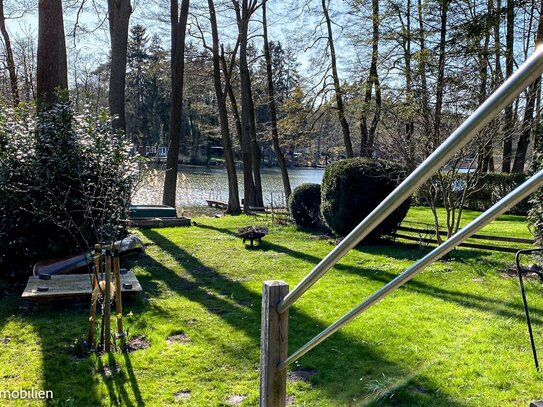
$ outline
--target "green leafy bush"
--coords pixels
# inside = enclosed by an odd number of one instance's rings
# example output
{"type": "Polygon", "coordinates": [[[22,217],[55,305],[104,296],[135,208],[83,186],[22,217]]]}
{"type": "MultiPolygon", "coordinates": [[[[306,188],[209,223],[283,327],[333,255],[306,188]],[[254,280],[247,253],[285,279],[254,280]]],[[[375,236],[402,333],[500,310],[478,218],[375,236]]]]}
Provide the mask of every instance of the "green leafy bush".
{"type": "MultiPolygon", "coordinates": [[[[543,188],[539,188],[529,199],[530,208],[528,214],[528,221],[533,234],[534,234],[534,239],[537,245],[543,246],[543,188]]],[[[539,124],[536,128],[536,133],[532,163],[530,172],[535,173],[543,169],[543,125],[539,124]]],[[[538,260],[543,261],[541,257],[538,260]]]]}
{"type": "MultiPolygon", "coordinates": [[[[467,195],[463,207],[472,210],[483,211],[489,208],[503,197],[525,181],[528,176],[524,173],[488,173],[488,174],[479,174],[476,184],[471,187],[471,191],[467,195]]],[[[511,209],[508,213],[526,215],[530,206],[527,199],[525,199],[511,209]]],[[[415,199],[415,204],[424,206],[428,204],[420,190],[415,199]]],[[[456,174],[459,186],[465,184],[466,174],[456,174]]],[[[440,197],[443,194],[438,190],[436,196],[440,197]]],[[[437,203],[442,206],[442,202],[437,203]]],[[[433,184],[438,186],[438,183],[433,184]]]]}
{"type": "MultiPolygon", "coordinates": [[[[405,177],[405,172],[400,166],[384,160],[373,160],[365,158],[355,158],[336,162],[326,168],[321,188],[321,212],[324,219],[333,232],[339,235],[345,236],[355,228],[375,207],[383,201],[386,197],[405,177]]],[[[406,200],[366,238],[365,242],[375,241],[381,237],[394,231],[406,215],[410,205],[410,200],[406,200]]]]}
{"type": "MultiPolygon", "coordinates": [[[[476,191],[467,198],[465,205],[469,209],[483,211],[487,209],[513,190],[527,179],[527,175],[524,173],[489,173],[481,176],[478,181],[478,184],[475,188],[476,191]]],[[[525,199],[510,210],[509,213],[516,214],[527,214],[529,207],[528,199],[525,199]]]]}
{"type": "Polygon", "coordinates": [[[40,260],[76,253],[90,249],[96,242],[110,242],[122,236],[125,230],[121,220],[125,219],[133,187],[135,166],[134,158],[130,154],[130,146],[123,135],[113,133],[108,115],[97,117],[88,112],[75,117],[68,103],[54,107],[49,111],[36,116],[30,109],[4,110],[0,113],[0,208],[0,276],[14,276],[26,274],[34,263],[40,260]]]}
{"type": "Polygon", "coordinates": [[[319,184],[306,183],[300,185],[294,189],[289,198],[288,203],[289,210],[296,224],[300,226],[309,227],[319,226],[321,224],[320,217],[321,189],[319,184]]]}

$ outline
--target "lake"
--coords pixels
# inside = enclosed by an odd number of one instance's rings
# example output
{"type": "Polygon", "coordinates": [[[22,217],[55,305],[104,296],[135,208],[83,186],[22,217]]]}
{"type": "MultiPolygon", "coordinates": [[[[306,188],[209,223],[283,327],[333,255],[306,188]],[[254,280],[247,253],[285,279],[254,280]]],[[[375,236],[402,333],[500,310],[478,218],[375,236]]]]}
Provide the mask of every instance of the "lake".
{"type": "MultiPolygon", "coordinates": [[[[206,199],[210,199],[224,201],[228,201],[228,183],[226,171],[223,167],[185,166],[180,166],[178,172],[177,195],[177,206],[198,206],[207,205],[206,199]]],[[[164,178],[164,167],[152,171],[149,177],[137,189],[132,201],[133,204],[161,204],[164,178]]],[[[261,171],[263,192],[263,197],[266,205],[270,205],[273,201],[273,206],[284,205],[284,195],[280,169],[263,167],[261,171]]],[[[320,184],[324,173],[324,169],[318,168],[290,168],[289,173],[290,181],[292,189],[303,183],[315,183],[320,184]]],[[[243,198],[243,178],[242,169],[237,169],[240,198],[243,198]]]]}

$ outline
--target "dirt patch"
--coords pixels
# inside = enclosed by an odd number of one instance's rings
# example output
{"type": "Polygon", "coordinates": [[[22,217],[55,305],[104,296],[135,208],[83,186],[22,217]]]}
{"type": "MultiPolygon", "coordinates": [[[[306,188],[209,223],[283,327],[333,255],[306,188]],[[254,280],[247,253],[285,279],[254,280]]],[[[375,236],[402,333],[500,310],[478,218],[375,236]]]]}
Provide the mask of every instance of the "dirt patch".
{"type": "Polygon", "coordinates": [[[295,397],[292,395],[288,395],[286,399],[286,405],[289,406],[293,405],[295,402],[295,397]]]}
{"type": "Polygon", "coordinates": [[[174,394],[174,399],[177,401],[182,400],[186,400],[190,398],[191,397],[191,393],[190,390],[182,390],[184,391],[179,391],[175,393],[174,394]]]}
{"type": "Polygon", "coordinates": [[[144,336],[136,336],[131,338],[130,338],[126,344],[124,344],[122,348],[123,352],[131,352],[136,351],[141,349],[145,349],[150,347],[150,341],[144,336]]]}
{"type": "Polygon", "coordinates": [[[227,404],[231,406],[238,406],[248,397],[245,395],[231,395],[227,400],[227,404]]]}
{"type": "Polygon", "coordinates": [[[302,381],[308,383],[309,383],[309,379],[317,373],[317,371],[312,369],[298,369],[292,371],[288,373],[288,379],[292,381],[302,381]]]}
{"type": "Polygon", "coordinates": [[[177,343],[184,344],[186,344],[190,342],[190,338],[184,332],[180,331],[178,332],[173,332],[166,340],[166,342],[170,345],[177,343]]]}
{"type": "Polygon", "coordinates": [[[107,378],[111,377],[120,373],[121,369],[120,365],[116,365],[118,364],[112,366],[108,365],[104,365],[103,368],[98,370],[98,373],[104,377],[107,378]]]}

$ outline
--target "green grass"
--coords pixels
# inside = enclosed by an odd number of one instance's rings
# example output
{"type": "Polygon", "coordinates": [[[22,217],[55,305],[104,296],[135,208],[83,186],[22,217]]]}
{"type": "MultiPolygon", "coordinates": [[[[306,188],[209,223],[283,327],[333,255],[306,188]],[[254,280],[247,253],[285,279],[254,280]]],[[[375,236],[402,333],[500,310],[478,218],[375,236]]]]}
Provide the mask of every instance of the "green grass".
{"type": "MultiPolygon", "coordinates": [[[[152,346],[132,353],[75,358],[74,349],[87,333],[87,309],[68,305],[25,310],[17,295],[2,293],[0,315],[0,389],[28,388],[53,390],[56,399],[49,405],[204,406],[230,405],[233,396],[243,396],[242,406],[258,406],[258,377],[261,285],[263,280],[282,279],[293,287],[333,246],[316,231],[272,226],[261,247],[246,248],[234,234],[238,227],[267,221],[243,216],[218,219],[198,218],[194,227],[143,231],[142,236],[151,244],[146,255],[129,260],[146,294],[125,304],[127,326],[131,335],[146,335],[152,346]],[[182,331],[190,340],[186,343],[167,344],[168,335],[182,331]],[[111,376],[105,366],[119,366],[111,376]]],[[[362,405],[459,406],[527,405],[529,401],[543,398],[543,376],[534,371],[517,281],[503,272],[513,262],[513,255],[462,249],[454,251],[446,262],[438,262],[300,359],[290,370],[309,369],[314,373],[307,381],[288,380],[288,393],[293,406],[358,406],[362,405]]],[[[398,244],[360,247],[350,253],[290,309],[290,352],[295,350],[427,252],[416,245],[398,244]]],[[[537,339],[543,345],[543,292],[538,281],[529,280],[527,289],[534,312],[537,339]]],[[[523,217],[506,217],[488,228],[500,234],[529,237],[523,217]]],[[[427,210],[414,207],[409,214],[409,220],[430,223],[427,210]]],[[[0,405],[28,405],[27,401],[18,403],[1,400],[0,405]]]]}

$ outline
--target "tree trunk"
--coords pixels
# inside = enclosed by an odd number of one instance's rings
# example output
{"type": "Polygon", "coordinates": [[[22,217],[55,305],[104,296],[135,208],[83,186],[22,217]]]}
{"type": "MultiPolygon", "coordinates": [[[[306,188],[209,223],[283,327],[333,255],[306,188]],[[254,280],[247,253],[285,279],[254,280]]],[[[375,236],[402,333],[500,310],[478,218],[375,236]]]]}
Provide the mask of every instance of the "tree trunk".
{"type": "Polygon", "coordinates": [[[249,70],[247,61],[248,29],[250,15],[248,7],[248,0],[242,0],[242,6],[241,10],[237,9],[237,17],[239,30],[240,46],[239,66],[240,72],[241,112],[241,142],[244,179],[244,213],[250,213],[250,206],[256,206],[256,198],[255,181],[253,177],[253,150],[251,132],[251,98],[250,91],[251,91],[249,70]]]}
{"type": "Polygon", "coordinates": [[[434,124],[432,144],[432,149],[435,149],[441,143],[441,119],[443,103],[445,72],[445,67],[447,31],[447,25],[449,0],[445,0],[441,3],[440,18],[440,36],[439,47],[438,66],[436,92],[436,98],[434,116],[434,124]]]}
{"type": "Polygon", "coordinates": [[[370,68],[368,79],[366,82],[366,89],[364,101],[365,107],[367,109],[372,98],[373,87],[375,87],[375,109],[372,122],[368,129],[366,113],[362,114],[360,123],[361,139],[360,155],[363,157],[372,157],[373,153],[375,135],[378,124],[380,120],[381,108],[381,92],[377,69],[378,50],[379,40],[379,0],[372,0],[372,52],[370,68]]]}
{"type": "Polygon", "coordinates": [[[190,0],[182,0],[180,12],[178,0],[171,0],[171,27],[172,37],[171,60],[171,101],[169,127],[169,139],[163,195],[163,204],[175,207],[179,149],[181,132],[183,103],[182,99],[183,95],[183,86],[185,39],[185,32],[187,23],[189,6],[190,0]]]}
{"type": "Polygon", "coordinates": [[[334,85],[336,103],[336,107],[338,112],[338,116],[342,130],[347,158],[352,158],[354,156],[349,126],[345,116],[345,111],[343,101],[343,92],[341,86],[337,69],[336,54],[333,37],[332,24],[326,2],[326,0],[322,0],[322,8],[327,25],[328,39],[328,44],[330,51],[332,74],[334,85]]]}
{"type": "MultiPolygon", "coordinates": [[[[411,0],[407,0],[406,7],[406,26],[404,36],[404,48],[405,70],[406,92],[406,103],[409,109],[413,102],[412,87],[412,71],[411,62],[412,58],[411,51],[412,34],[411,29],[411,0]]],[[[409,114],[405,124],[405,139],[408,145],[409,157],[407,157],[408,161],[408,168],[414,168],[414,164],[412,148],[412,140],[414,133],[414,122],[413,115],[409,114]]]]}
{"type": "Polygon", "coordinates": [[[223,89],[221,81],[221,75],[219,51],[219,40],[216,16],[213,0],[208,0],[213,45],[212,46],[214,85],[217,99],[221,132],[221,138],[228,180],[229,197],[228,202],[227,213],[232,214],[239,214],[241,211],[239,196],[238,183],[229,126],[228,119],[227,102],[227,92],[223,89]]]}
{"type": "Polygon", "coordinates": [[[9,75],[12,98],[13,105],[17,107],[20,102],[20,96],[19,94],[17,77],[10,37],[6,28],[5,22],[4,7],[3,0],[0,0],[0,30],[4,43],[5,49],[6,63],[9,75]]]}
{"type": "Polygon", "coordinates": [[[260,207],[264,207],[262,186],[260,166],[261,168],[261,153],[257,137],[255,110],[251,82],[249,77],[249,88],[248,86],[250,125],[251,144],[252,156],[252,166],[255,191],[255,206],[260,207]]]}
{"type": "MultiPolygon", "coordinates": [[[[511,104],[505,108],[504,117],[504,122],[503,131],[504,135],[502,159],[502,172],[507,173],[511,172],[512,145],[514,121],[513,105],[511,104]]],[[[514,67],[513,51],[514,43],[514,21],[515,17],[514,10],[514,0],[507,0],[506,13],[506,49],[505,53],[506,61],[506,77],[508,78],[512,75],[514,67]]]]}
{"type": "MultiPolygon", "coordinates": [[[[541,76],[531,84],[527,91],[526,103],[522,127],[522,131],[519,138],[515,155],[512,171],[518,173],[524,171],[527,151],[534,125],[534,113],[537,96],[538,96],[541,82],[541,76]]],[[[543,14],[540,14],[535,43],[540,45],[543,40],[543,14]]],[[[543,6],[543,0],[540,5],[543,6]]]]}
{"type": "Polygon", "coordinates": [[[37,106],[39,111],[43,111],[48,109],[54,104],[64,99],[66,95],[60,93],[68,91],[66,48],[63,21],[62,0],[39,0],[39,21],[37,67],[37,106]]]}
{"type": "MultiPolygon", "coordinates": [[[[242,146],[242,140],[241,121],[237,102],[231,83],[231,75],[232,73],[226,62],[225,54],[223,45],[221,47],[221,63],[224,74],[227,79],[225,81],[225,91],[228,95],[230,101],[232,113],[234,117],[234,121],[236,129],[236,132],[239,144],[242,146]]],[[[234,55],[232,61],[235,60],[235,52],[234,55]]]]}
{"type": "MultiPolygon", "coordinates": [[[[485,173],[489,172],[489,166],[490,162],[489,157],[492,153],[492,149],[494,134],[494,120],[481,132],[482,137],[479,137],[478,142],[478,152],[477,171],[485,173]]],[[[483,34],[484,36],[483,49],[478,56],[480,85],[479,86],[479,105],[483,104],[487,98],[488,68],[488,62],[490,38],[490,30],[486,30],[483,34]]],[[[492,13],[490,9],[488,13],[492,13]]]]}
{"type": "Polygon", "coordinates": [[[129,21],[132,10],[130,0],[108,0],[108,12],[111,46],[111,57],[109,87],[109,95],[108,100],[110,113],[113,118],[112,125],[115,130],[119,129],[126,133],[125,100],[126,67],[127,61],[127,52],[129,21]]]}
{"type": "Polygon", "coordinates": [[[276,156],[281,173],[286,200],[288,200],[291,193],[291,187],[286,162],[285,157],[279,143],[277,120],[277,113],[276,108],[271,56],[268,38],[266,0],[263,0],[262,7],[264,51],[266,65],[268,96],[268,107],[270,112],[271,124],[271,128],[273,148],[276,156]]]}
{"type": "MultiPolygon", "coordinates": [[[[418,66],[418,74],[420,78],[421,85],[420,96],[423,124],[423,135],[429,138],[431,129],[430,120],[431,112],[430,114],[429,97],[426,72],[426,37],[425,33],[423,5],[422,0],[418,0],[417,9],[418,9],[419,29],[420,55],[421,55],[418,66]]],[[[433,150],[430,144],[426,148],[429,155],[433,150]]]]}

